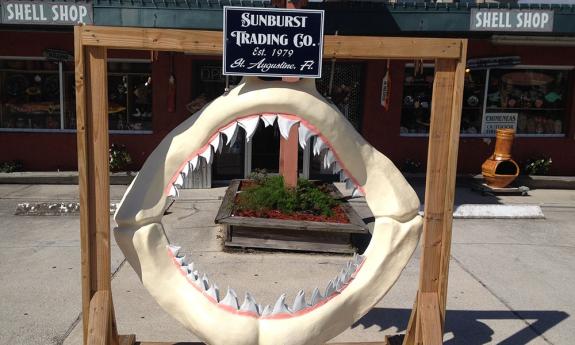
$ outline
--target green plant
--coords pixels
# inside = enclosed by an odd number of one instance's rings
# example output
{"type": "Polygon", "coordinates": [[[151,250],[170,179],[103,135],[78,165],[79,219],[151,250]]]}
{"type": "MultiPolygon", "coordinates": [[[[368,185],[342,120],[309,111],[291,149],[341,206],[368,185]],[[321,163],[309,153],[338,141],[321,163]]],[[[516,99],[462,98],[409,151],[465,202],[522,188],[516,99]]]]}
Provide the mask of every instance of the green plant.
{"type": "Polygon", "coordinates": [[[120,145],[112,144],[109,149],[109,160],[110,170],[115,172],[118,171],[126,170],[129,165],[132,161],[131,157],[124,145],[120,145]]]}
{"type": "Polygon", "coordinates": [[[538,157],[536,158],[532,158],[528,159],[526,164],[524,168],[524,172],[529,175],[547,175],[552,163],[552,160],[549,156],[548,158],[542,157],[538,157]]]}
{"type": "Polygon", "coordinates": [[[22,171],[23,167],[23,163],[20,161],[7,161],[0,163],[0,172],[5,173],[10,173],[15,172],[22,171]]]}
{"type": "Polygon", "coordinates": [[[307,212],[318,215],[333,216],[332,210],[339,202],[331,196],[327,190],[304,179],[299,179],[298,184],[296,188],[285,188],[283,176],[270,176],[260,172],[257,176],[257,180],[254,180],[254,184],[239,194],[238,199],[238,209],[243,210],[252,210],[258,212],[262,212],[272,210],[278,210],[284,213],[289,214],[297,212],[307,212]]]}

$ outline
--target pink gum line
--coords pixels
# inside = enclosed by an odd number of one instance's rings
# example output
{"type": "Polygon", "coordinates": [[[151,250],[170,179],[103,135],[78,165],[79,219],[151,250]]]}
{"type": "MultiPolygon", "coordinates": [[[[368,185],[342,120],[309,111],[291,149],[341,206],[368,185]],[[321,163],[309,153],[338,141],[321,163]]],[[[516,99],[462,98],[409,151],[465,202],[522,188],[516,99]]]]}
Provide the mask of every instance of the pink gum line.
{"type": "Polygon", "coordinates": [[[363,266],[364,260],[355,271],[348,282],[327,298],[325,298],[320,302],[311,307],[308,307],[294,313],[283,313],[270,316],[262,317],[253,312],[241,311],[229,306],[220,304],[210,296],[203,293],[205,292],[195,285],[180,268],[181,266],[176,259],[176,258],[169,249],[167,249],[168,255],[171,258],[172,262],[177,268],[181,275],[185,277],[190,285],[199,292],[203,294],[211,303],[224,310],[237,315],[261,319],[275,320],[276,319],[285,319],[303,315],[308,313],[322,306],[340,294],[353,280],[363,266]]]}
{"type": "Polygon", "coordinates": [[[280,115],[287,118],[301,122],[315,135],[321,138],[324,143],[327,144],[341,166],[345,173],[354,183],[362,193],[364,196],[366,194],[364,189],[352,175],[348,171],[338,155],[333,148],[331,144],[320,132],[317,128],[304,119],[302,119],[296,115],[280,113],[265,113],[259,114],[252,114],[239,117],[227,124],[217,129],[217,130],[208,140],[206,144],[205,144],[186,158],[172,177],[164,190],[166,197],[169,193],[172,185],[177,180],[178,176],[188,162],[188,161],[202,153],[210,146],[210,144],[221,131],[231,126],[236,122],[241,120],[267,115],[280,115]]]}

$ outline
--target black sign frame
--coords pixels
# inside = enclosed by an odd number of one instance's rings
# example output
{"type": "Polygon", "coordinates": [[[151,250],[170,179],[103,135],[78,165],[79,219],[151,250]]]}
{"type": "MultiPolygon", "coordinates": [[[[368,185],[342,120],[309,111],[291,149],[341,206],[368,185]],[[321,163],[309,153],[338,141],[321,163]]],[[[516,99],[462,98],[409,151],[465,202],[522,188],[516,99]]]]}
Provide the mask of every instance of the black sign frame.
{"type": "MultiPolygon", "coordinates": [[[[223,75],[240,76],[283,77],[314,78],[321,78],[322,71],[324,24],[324,20],[325,14],[324,10],[296,9],[268,8],[243,7],[235,6],[224,6],[223,29],[223,67],[222,71],[223,75]],[[250,62],[246,61],[248,57],[245,51],[251,48],[254,60],[250,63],[255,63],[263,58],[269,57],[266,55],[254,56],[253,53],[254,49],[262,49],[259,44],[254,45],[249,48],[235,48],[228,40],[229,36],[228,15],[232,10],[240,13],[251,12],[263,12],[270,15],[279,15],[292,14],[295,16],[305,16],[308,18],[312,16],[319,16],[319,28],[314,27],[306,28],[306,33],[310,32],[314,33],[319,41],[318,43],[311,43],[313,46],[300,47],[296,47],[290,38],[290,49],[283,47],[275,49],[274,46],[266,45],[263,49],[269,48],[275,54],[277,49],[291,51],[296,55],[297,49],[303,50],[317,50],[312,54],[305,55],[310,56],[307,60],[313,60],[315,63],[314,73],[304,73],[300,71],[294,71],[294,73],[288,73],[276,72],[270,72],[262,72],[258,70],[252,72],[247,70],[250,62]],[[242,57],[247,66],[238,67],[233,71],[229,69],[228,61],[236,61],[242,57]],[[230,47],[236,49],[235,53],[230,51],[230,47]],[[244,54],[238,54],[237,51],[244,51],[244,54]]],[[[288,60],[293,56],[283,57],[288,59],[286,65],[298,65],[298,61],[288,60]]],[[[278,29],[289,29],[294,32],[293,28],[273,28],[274,33],[278,33],[278,29]]],[[[260,31],[251,31],[254,33],[260,33],[260,31]]],[[[318,17],[312,20],[318,21],[318,17]]],[[[277,64],[277,58],[276,61],[271,63],[277,64]]],[[[273,30],[268,27],[268,31],[273,30]]],[[[302,56],[297,57],[301,60],[302,56]]],[[[302,69],[301,62],[299,64],[302,69]]]]}

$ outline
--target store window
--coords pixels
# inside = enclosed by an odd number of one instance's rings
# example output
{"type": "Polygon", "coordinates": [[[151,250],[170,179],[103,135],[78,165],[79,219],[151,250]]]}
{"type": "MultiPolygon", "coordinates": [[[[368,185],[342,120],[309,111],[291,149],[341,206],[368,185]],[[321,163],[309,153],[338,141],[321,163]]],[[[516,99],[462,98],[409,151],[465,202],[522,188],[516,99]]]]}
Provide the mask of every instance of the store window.
{"type": "Polygon", "coordinates": [[[57,130],[62,128],[62,103],[60,97],[62,63],[43,60],[19,59],[0,59],[0,128],[14,130],[57,130]]]}
{"type": "MultiPolygon", "coordinates": [[[[69,60],[53,61],[41,58],[0,58],[0,129],[7,131],[63,131],[76,129],[75,106],[75,89],[74,62],[69,60]]],[[[111,60],[108,66],[109,122],[110,131],[139,131],[145,133],[152,130],[152,92],[150,63],[146,61],[117,61],[111,60]]]]}
{"type": "MultiPolygon", "coordinates": [[[[568,88],[569,69],[518,66],[511,68],[492,68],[467,71],[465,77],[464,92],[462,108],[461,136],[494,136],[497,128],[515,128],[519,136],[564,136],[567,113],[565,100],[567,96],[568,88]]],[[[414,68],[408,65],[405,70],[401,124],[400,131],[401,135],[427,135],[429,131],[429,123],[434,75],[434,66],[426,66],[416,74],[414,68]]]]}

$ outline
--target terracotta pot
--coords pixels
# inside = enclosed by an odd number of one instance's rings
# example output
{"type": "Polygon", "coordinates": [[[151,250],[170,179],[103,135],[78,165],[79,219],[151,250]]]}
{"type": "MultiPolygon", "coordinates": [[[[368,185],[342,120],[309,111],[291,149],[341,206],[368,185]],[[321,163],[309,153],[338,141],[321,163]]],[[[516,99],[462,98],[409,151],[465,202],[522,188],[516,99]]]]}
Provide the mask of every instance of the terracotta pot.
{"type": "Polygon", "coordinates": [[[495,149],[494,153],[482,164],[482,174],[488,186],[498,188],[503,188],[507,186],[517,178],[520,170],[518,165],[511,157],[511,152],[515,131],[512,129],[498,129],[497,131],[495,149]]]}

